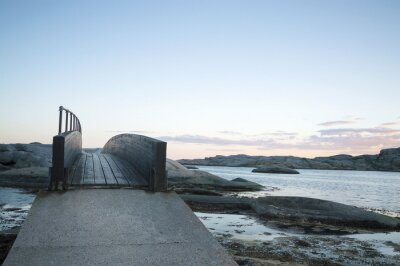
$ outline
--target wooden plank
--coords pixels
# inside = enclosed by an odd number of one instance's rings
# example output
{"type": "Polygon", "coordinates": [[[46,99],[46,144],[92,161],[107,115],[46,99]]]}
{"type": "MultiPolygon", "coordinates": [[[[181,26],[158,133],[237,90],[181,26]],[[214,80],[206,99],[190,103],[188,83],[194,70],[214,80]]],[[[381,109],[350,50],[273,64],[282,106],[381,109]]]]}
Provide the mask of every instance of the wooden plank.
{"type": "Polygon", "coordinates": [[[68,180],[69,178],[68,183],[71,184],[72,184],[75,173],[77,168],[79,164],[79,162],[82,156],[82,154],[79,154],[76,158],[74,162],[70,168],[68,174],[68,180]]]}
{"type": "Polygon", "coordinates": [[[132,179],[131,173],[123,166],[122,166],[117,157],[110,154],[106,154],[105,156],[106,156],[108,160],[112,160],[121,172],[124,177],[129,185],[132,185],[131,179],[132,179]]]}
{"type": "Polygon", "coordinates": [[[77,164],[78,164],[73,176],[73,178],[71,181],[71,185],[80,185],[82,182],[84,174],[84,167],[86,162],[87,154],[82,154],[77,164]]]}
{"type": "Polygon", "coordinates": [[[146,180],[145,179],[141,177],[139,173],[134,171],[133,166],[124,160],[117,157],[117,156],[110,154],[109,155],[119,167],[122,171],[126,173],[125,177],[127,177],[129,183],[134,186],[146,186],[147,184],[146,180]]]}
{"type": "Polygon", "coordinates": [[[129,185],[129,184],[121,171],[114,161],[110,158],[108,154],[103,154],[104,157],[107,161],[112,170],[117,181],[119,185],[129,185]]]}
{"type": "Polygon", "coordinates": [[[87,185],[88,184],[94,184],[94,171],[93,158],[93,154],[88,153],[90,154],[87,155],[87,159],[86,159],[84,175],[83,184],[87,185]]]}
{"type": "Polygon", "coordinates": [[[106,159],[105,159],[103,154],[99,154],[99,157],[102,168],[105,178],[106,184],[109,185],[118,184],[111,169],[111,168],[108,163],[106,159]]]}
{"type": "Polygon", "coordinates": [[[100,164],[100,159],[98,154],[93,154],[94,173],[94,181],[96,185],[99,184],[106,184],[106,182],[104,174],[101,163],[100,164]]]}

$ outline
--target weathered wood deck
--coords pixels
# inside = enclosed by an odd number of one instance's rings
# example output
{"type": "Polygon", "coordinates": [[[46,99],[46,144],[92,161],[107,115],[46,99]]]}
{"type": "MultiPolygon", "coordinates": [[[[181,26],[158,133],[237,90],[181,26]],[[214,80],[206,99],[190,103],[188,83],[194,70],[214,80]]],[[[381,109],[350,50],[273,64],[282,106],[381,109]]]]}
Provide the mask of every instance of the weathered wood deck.
{"type": "Polygon", "coordinates": [[[83,153],[78,156],[71,168],[69,180],[71,186],[118,186],[141,187],[145,187],[148,185],[145,179],[126,161],[110,154],[96,153],[83,153]]]}

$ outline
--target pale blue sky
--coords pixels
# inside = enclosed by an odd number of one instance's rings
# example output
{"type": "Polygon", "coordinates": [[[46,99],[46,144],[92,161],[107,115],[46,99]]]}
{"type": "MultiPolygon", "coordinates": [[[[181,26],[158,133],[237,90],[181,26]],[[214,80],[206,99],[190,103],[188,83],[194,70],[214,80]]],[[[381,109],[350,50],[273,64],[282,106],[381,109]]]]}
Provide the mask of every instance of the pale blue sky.
{"type": "Polygon", "coordinates": [[[400,1],[118,1],[1,1],[0,6],[0,143],[41,141],[48,144],[57,130],[58,106],[63,105],[78,113],[84,130],[84,147],[100,147],[113,135],[123,132],[137,132],[168,141],[168,156],[172,158],[187,158],[209,156],[217,154],[301,155],[309,157],[339,153],[377,153],[382,147],[400,147],[400,112],[398,103],[400,98],[400,1]]]}

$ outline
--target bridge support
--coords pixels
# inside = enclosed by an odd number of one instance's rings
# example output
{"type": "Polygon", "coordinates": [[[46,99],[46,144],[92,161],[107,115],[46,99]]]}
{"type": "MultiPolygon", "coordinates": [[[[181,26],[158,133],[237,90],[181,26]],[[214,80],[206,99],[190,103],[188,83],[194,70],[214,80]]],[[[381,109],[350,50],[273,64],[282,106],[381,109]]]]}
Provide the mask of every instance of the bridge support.
{"type": "Polygon", "coordinates": [[[49,190],[57,190],[60,182],[62,183],[62,187],[64,190],[67,189],[68,181],[68,173],[70,168],[74,162],[77,156],[81,153],[82,149],[82,134],[78,131],[69,131],[71,132],[66,132],[53,137],[53,145],[52,149],[53,153],[52,158],[53,165],[50,169],[50,181],[49,190]]]}

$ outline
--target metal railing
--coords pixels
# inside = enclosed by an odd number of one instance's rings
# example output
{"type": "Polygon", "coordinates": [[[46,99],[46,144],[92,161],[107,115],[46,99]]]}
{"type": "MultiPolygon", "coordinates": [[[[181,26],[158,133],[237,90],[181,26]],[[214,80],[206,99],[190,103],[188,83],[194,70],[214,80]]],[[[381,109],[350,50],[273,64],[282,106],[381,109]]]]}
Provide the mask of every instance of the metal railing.
{"type": "Polygon", "coordinates": [[[58,134],[60,134],[64,132],[73,131],[78,131],[82,134],[82,130],[80,122],[77,116],[71,111],[67,109],[62,106],[60,106],[59,109],[59,125],[58,134]],[[62,132],[63,112],[65,112],[65,130],[63,131],[62,132]]]}

